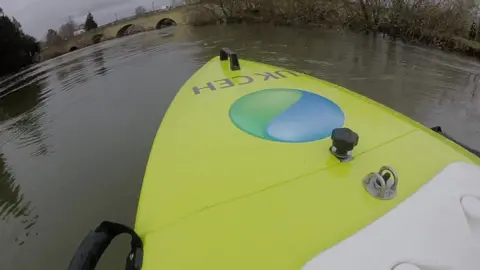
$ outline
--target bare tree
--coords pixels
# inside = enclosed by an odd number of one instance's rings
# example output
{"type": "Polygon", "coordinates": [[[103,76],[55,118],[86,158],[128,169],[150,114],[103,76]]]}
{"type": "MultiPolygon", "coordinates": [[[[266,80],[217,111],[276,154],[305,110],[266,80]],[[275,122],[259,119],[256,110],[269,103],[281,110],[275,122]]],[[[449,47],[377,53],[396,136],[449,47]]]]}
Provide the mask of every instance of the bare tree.
{"type": "Polygon", "coordinates": [[[138,6],[135,10],[135,15],[141,15],[147,12],[146,8],[145,8],[142,6],[138,6]]]}
{"type": "Polygon", "coordinates": [[[46,44],[50,46],[59,44],[61,42],[61,38],[58,34],[57,31],[53,30],[54,29],[49,29],[46,35],[46,44]]]}
{"type": "Polygon", "coordinates": [[[69,18],[69,20],[59,28],[58,33],[62,38],[66,38],[73,37],[74,35],[74,33],[78,27],[78,25],[71,19],[73,18],[69,18]]]}
{"type": "Polygon", "coordinates": [[[2,8],[0,6],[0,12],[1,16],[4,16],[4,13],[2,8]]]}

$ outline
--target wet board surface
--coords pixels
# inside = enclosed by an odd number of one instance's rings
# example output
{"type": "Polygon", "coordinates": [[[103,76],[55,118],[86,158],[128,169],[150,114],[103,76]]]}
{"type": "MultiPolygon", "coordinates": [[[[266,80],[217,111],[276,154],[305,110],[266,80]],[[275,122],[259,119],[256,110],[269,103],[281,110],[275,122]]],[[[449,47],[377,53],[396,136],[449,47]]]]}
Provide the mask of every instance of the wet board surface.
{"type": "Polygon", "coordinates": [[[231,72],[228,61],[220,61],[218,57],[210,61],[187,81],[177,94],[162,122],[151,151],[140,198],[135,229],[145,243],[144,269],[299,269],[320,252],[333,246],[381,217],[411,195],[449,164],[458,161],[472,163],[479,162],[467,152],[411,120],[366,98],[335,85],[297,72],[244,60],[240,60],[241,70],[231,72]],[[382,201],[371,197],[362,186],[363,177],[385,165],[391,165],[400,176],[398,195],[394,200],[382,201]],[[337,127],[348,127],[359,134],[360,140],[354,151],[354,161],[342,164],[329,151],[331,130],[337,127]],[[423,154],[413,154],[420,148],[423,154]]]}

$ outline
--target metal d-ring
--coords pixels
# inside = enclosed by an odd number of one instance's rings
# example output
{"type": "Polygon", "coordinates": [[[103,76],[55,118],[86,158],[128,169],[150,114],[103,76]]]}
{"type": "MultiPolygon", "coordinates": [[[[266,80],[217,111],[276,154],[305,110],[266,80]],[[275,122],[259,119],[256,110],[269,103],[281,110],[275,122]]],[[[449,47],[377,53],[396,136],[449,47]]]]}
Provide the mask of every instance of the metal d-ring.
{"type": "Polygon", "coordinates": [[[392,167],[388,166],[384,166],[380,168],[379,172],[373,172],[364,177],[363,184],[366,190],[373,196],[377,198],[386,200],[393,199],[396,195],[396,191],[398,184],[398,175],[392,167]]]}

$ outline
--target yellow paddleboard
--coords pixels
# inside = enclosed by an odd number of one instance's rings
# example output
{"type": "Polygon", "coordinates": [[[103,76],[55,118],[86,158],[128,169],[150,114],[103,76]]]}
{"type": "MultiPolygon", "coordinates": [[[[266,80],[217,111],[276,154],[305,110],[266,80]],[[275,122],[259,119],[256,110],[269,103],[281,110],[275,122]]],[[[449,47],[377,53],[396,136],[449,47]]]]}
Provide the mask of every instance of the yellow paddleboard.
{"type": "Polygon", "coordinates": [[[222,61],[217,57],[207,63],[185,83],[176,96],[163,120],[153,145],[144,179],[135,227],[144,244],[143,269],[262,270],[269,269],[282,270],[301,269],[309,260],[355,234],[386,214],[412,195],[451,163],[458,162],[480,164],[478,158],[440,135],[401,115],[373,101],[338,86],[298,72],[241,59],[237,69],[235,61],[222,61]],[[378,198],[365,187],[365,177],[386,165],[395,172],[398,182],[391,198],[378,198]],[[331,152],[331,132],[338,128],[348,128],[358,134],[359,140],[352,152],[351,160],[342,161],[331,152]]]}

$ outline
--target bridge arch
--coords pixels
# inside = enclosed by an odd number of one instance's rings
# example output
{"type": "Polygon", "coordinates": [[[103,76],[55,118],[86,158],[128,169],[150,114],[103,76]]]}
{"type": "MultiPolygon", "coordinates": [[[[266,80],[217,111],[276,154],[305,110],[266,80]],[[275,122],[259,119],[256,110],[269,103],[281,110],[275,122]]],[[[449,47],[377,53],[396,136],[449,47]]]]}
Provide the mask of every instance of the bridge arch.
{"type": "Polygon", "coordinates": [[[104,35],[102,34],[97,34],[93,36],[92,39],[93,44],[95,44],[100,43],[104,35]]]}
{"type": "Polygon", "coordinates": [[[79,49],[77,46],[72,46],[69,51],[70,52],[75,51],[79,49]]]}
{"type": "Polygon", "coordinates": [[[130,35],[145,31],[146,30],[143,26],[134,24],[128,24],[119,29],[116,35],[118,37],[124,37],[122,36],[130,35]]]}
{"type": "Polygon", "coordinates": [[[119,29],[116,35],[116,37],[121,37],[125,36],[126,31],[132,26],[134,25],[132,24],[128,24],[119,29]]]}
{"type": "Polygon", "coordinates": [[[166,27],[177,25],[177,24],[173,19],[167,18],[163,18],[157,23],[155,28],[158,29],[160,29],[166,27]]]}

